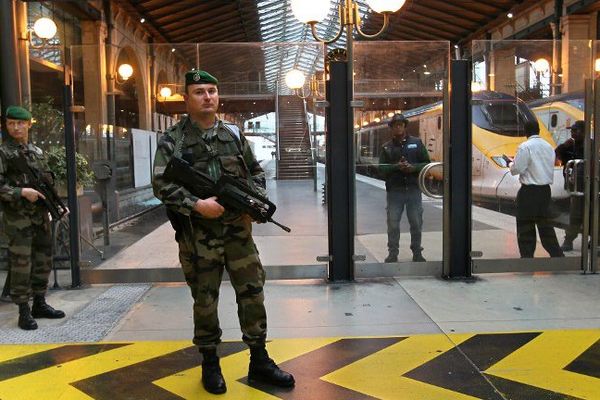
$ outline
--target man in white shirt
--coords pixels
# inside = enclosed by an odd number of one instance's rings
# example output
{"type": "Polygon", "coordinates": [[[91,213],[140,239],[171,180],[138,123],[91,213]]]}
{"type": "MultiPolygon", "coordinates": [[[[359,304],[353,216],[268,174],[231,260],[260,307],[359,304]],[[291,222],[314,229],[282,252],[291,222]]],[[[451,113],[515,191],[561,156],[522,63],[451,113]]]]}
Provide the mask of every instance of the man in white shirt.
{"type": "Polygon", "coordinates": [[[536,246],[536,224],[544,249],[553,257],[563,257],[564,255],[559,245],[554,228],[550,223],[549,208],[551,200],[551,184],[553,183],[555,154],[552,146],[539,136],[539,126],[537,121],[525,122],[525,132],[528,139],[519,146],[513,161],[509,165],[511,175],[519,175],[521,187],[517,195],[517,237],[521,258],[533,258],[536,246]]]}

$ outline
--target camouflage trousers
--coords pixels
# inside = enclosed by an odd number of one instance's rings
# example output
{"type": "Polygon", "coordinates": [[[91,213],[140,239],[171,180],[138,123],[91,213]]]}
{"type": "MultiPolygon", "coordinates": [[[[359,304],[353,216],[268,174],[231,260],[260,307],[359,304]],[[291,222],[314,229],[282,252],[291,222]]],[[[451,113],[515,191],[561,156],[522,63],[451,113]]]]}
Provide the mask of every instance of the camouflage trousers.
{"type": "Polygon", "coordinates": [[[4,219],[6,232],[9,242],[8,252],[10,273],[10,295],[15,304],[28,303],[31,293],[45,295],[47,288],[49,275],[52,267],[52,244],[49,223],[42,220],[33,221],[26,217],[5,215],[4,219]]]}
{"type": "Polygon", "coordinates": [[[250,220],[242,220],[229,224],[219,222],[202,220],[201,224],[194,224],[192,238],[186,237],[190,234],[178,236],[179,250],[179,257],[186,280],[194,300],[193,310],[194,318],[194,342],[201,350],[215,348],[220,341],[222,332],[219,325],[218,312],[219,291],[224,270],[228,272],[236,297],[238,317],[243,335],[243,340],[249,345],[263,344],[266,337],[267,324],[263,288],[265,276],[251,233],[252,226],[250,220]],[[196,249],[190,247],[192,239],[196,249]]]}

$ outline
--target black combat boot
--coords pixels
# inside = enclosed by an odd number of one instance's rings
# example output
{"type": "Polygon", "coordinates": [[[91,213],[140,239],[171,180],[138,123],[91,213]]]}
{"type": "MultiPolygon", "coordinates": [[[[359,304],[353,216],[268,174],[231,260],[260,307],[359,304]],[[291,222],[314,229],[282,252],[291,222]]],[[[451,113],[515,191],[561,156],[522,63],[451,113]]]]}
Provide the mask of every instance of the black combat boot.
{"type": "Polygon", "coordinates": [[[59,319],[65,317],[65,313],[60,310],[56,310],[52,307],[46,303],[44,295],[34,295],[33,305],[31,313],[34,318],[38,318],[59,319]]]}
{"type": "Polygon", "coordinates": [[[219,359],[216,353],[216,348],[211,350],[202,350],[203,357],[202,368],[202,382],[206,391],[213,394],[223,394],[227,390],[225,381],[220,368],[219,359]]]}
{"type": "Polygon", "coordinates": [[[422,251],[415,251],[417,252],[413,252],[412,262],[425,262],[426,260],[423,256],[421,252],[422,251]]]}
{"type": "Polygon", "coordinates": [[[19,314],[18,325],[20,329],[27,330],[34,330],[38,328],[38,326],[36,322],[32,316],[28,303],[21,303],[23,304],[18,304],[19,308],[19,314]]]}
{"type": "Polygon", "coordinates": [[[385,258],[384,262],[387,263],[393,263],[398,262],[398,255],[393,253],[389,253],[387,257],[385,258]]]}
{"type": "Polygon", "coordinates": [[[248,376],[248,380],[250,383],[259,382],[281,387],[293,387],[295,383],[294,377],[289,373],[280,369],[269,356],[264,345],[260,346],[251,346],[250,349],[251,355],[248,376]]]}

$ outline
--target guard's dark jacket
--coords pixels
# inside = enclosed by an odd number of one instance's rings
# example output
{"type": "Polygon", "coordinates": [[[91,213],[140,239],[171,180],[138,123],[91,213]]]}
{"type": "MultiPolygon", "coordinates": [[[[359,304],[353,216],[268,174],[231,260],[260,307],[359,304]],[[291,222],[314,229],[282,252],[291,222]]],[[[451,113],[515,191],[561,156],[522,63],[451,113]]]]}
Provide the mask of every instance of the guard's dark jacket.
{"type": "Polygon", "coordinates": [[[380,153],[379,164],[379,169],[385,179],[387,191],[394,190],[400,190],[418,186],[418,174],[430,161],[428,152],[421,140],[417,137],[407,136],[402,140],[393,139],[383,145],[380,153]],[[414,171],[409,173],[401,172],[398,162],[403,158],[415,167],[414,171]]]}
{"type": "MultiPolygon", "coordinates": [[[[577,142],[572,139],[568,139],[568,140],[564,142],[555,149],[555,153],[558,160],[559,159],[563,165],[563,173],[566,179],[566,171],[565,171],[567,162],[574,159],[584,159],[584,142],[577,142]]],[[[584,185],[584,165],[579,163],[577,173],[578,177],[578,191],[583,191],[584,185]]],[[[567,183],[565,178],[565,188],[567,188],[567,183]]]]}

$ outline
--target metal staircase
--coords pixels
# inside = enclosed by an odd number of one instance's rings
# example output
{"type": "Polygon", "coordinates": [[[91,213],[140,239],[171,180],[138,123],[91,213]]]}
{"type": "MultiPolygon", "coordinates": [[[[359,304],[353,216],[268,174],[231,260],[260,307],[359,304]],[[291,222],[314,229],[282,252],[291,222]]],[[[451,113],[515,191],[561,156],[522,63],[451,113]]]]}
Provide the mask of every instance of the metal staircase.
{"type": "Polygon", "coordinates": [[[312,160],[311,147],[305,108],[302,99],[297,96],[279,96],[279,128],[278,153],[279,155],[277,173],[277,179],[287,180],[298,179],[312,179],[314,172],[312,160]]]}

